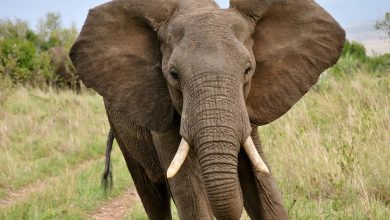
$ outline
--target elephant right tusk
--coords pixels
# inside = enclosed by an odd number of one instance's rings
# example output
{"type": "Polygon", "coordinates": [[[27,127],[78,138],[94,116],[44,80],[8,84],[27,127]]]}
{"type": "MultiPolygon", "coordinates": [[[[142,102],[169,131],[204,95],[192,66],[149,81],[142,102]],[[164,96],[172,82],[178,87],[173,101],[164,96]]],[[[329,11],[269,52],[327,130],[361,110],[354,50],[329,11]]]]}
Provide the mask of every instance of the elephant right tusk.
{"type": "Polygon", "coordinates": [[[175,176],[184,162],[188,154],[190,146],[184,138],[182,138],[178,150],[173,159],[167,171],[167,178],[171,178],[175,176]]]}
{"type": "Polygon", "coordinates": [[[246,141],[243,147],[250,160],[257,171],[265,173],[269,173],[269,170],[267,166],[261,157],[256,149],[255,145],[251,137],[252,136],[249,136],[246,141]]]}

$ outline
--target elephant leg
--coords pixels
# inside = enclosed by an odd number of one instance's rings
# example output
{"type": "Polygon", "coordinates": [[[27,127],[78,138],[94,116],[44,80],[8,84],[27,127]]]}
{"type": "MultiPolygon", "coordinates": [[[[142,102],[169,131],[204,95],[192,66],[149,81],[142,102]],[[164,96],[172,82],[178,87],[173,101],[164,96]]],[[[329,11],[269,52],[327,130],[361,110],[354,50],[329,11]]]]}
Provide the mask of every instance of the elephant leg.
{"type": "MultiPolygon", "coordinates": [[[[191,149],[184,163],[176,175],[168,180],[172,197],[176,205],[180,220],[204,220],[213,219],[213,215],[207,199],[205,188],[204,188],[197,158],[194,152],[191,149]]],[[[164,133],[151,132],[154,140],[158,155],[165,171],[167,170],[178,148],[181,138],[177,129],[172,129],[164,133]]]]}
{"type": "Polygon", "coordinates": [[[168,187],[163,174],[161,165],[158,158],[156,150],[153,143],[150,131],[142,127],[135,124],[119,112],[112,110],[106,103],[106,109],[111,128],[113,129],[115,136],[126,162],[128,168],[130,172],[137,190],[149,219],[171,219],[170,202],[170,197],[168,187]]]}
{"type": "Polygon", "coordinates": [[[171,220],[170,196],[166,182],[163,180],[160,182],[155,183],[149,179],[145,171],[141,165],[130,156],[129,152],[126,152],[126,147],[125,149],[121,148],[128,168],[131,174],[134,183],[145,210],[150,220],[171,220]]]}
{"type": "MultiPolygon", "coordinates": [[[[248,214],[252,219],[281,220],[288,219],[287,211],[284,207],[280,191],[278,190],[277,185],[271,174],[267,174],[254,171],[246,154],[242,150],[239,155],[239,176],[244,199],[244,206],[248,214]]],[[[251,136],[255,144],[258,151],[267,164],[267,162],[260,143],[257,127],[253,125],[251,136]]]]}

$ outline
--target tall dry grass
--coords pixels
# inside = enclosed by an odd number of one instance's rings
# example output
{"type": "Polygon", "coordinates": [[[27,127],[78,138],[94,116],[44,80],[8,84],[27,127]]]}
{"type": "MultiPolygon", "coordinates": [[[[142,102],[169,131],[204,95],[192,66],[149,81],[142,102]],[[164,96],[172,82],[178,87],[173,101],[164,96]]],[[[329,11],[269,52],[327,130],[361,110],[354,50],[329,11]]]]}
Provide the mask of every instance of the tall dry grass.
{"type": "Polygon", "coordinates": [[[384,74],[377,76],[358,71],[348,76],[337,78],[329,74],[324,76],[316,87],[288,113],[280,119],[266,126],[258,128],[267,155],[284,196],[286,205],[290,215],[293,219],[390,219],[390,92],[390,74],[384,74]]]}
{"type": "Polygon", "coordinates": [[[108,130],[108,126],[101,100],[97,95],[90,95],[78,96],[69,91],[56,92],[52,90],[43,91],[39,89],[31,89],[24,87],[19,87],[6,91],[8,97],[2,101],[0,111],[0,160],[2,165],[0,171],[0,196],[7,190],[12,190],[48,176],[58,175],[59,170],[71,167],[85,160],[90,160],[101,156],[104,151],[105,134],[108,130]]]}
{"type": "Polygon", "coordinates": [[[0,219],[88,219],[91,212],[104,201],[111,197],[120,195],[124,190],[132,184],[126,166],[117,146],[114,147],[113,157],[114,169],[114,180],[115,186],[112,192],[106,195],[100,186],[100,179],[104,166],[104,157],[105,145],[108,129],[108,123],[101,97],[94,93],[85,92],[80,96],[70,91],[56,91],[49,89],[45,91],[36,88],[14,87],[3,79],[1,83],[0,105],[0,219]]]}

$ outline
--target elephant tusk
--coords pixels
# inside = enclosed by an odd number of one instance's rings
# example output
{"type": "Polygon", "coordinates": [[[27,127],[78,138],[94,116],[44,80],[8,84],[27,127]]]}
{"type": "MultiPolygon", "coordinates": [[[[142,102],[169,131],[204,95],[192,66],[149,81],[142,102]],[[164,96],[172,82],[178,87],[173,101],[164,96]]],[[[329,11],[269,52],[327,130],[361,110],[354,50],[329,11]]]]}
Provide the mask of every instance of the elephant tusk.
{"type": "Polygon", "coordinates": [[[267,166],[261,157],[256,149],[255,145],[251,137],[252,136],[249,136],[246,141],[243,147],[248,156],[256,170],[260,172],[267,173],[269,173],[269,170],[267,166]]]}
{"type": "Polygon", "coordinates": [[[175,155],[167,171],[167,178],[171,178],[175,176],[184,162],[188,154],[190,146],[184,138],[182,138],[178,150],[175,155]]]}

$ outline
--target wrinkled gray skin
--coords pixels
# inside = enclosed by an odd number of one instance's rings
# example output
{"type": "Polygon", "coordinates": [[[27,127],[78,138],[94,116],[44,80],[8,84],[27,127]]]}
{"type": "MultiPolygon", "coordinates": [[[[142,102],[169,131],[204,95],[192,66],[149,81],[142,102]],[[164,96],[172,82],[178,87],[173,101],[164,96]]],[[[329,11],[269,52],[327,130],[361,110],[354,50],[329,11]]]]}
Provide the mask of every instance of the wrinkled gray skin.
{"type": "Polygon", "coordinates": [[[109,120],[145,209],[150,219],[171,219],[170,198],[174,200],[181,219],[239,219],[244,207],[252,219],[288,219],[287,213],[282,204],[282,199],[272,175],[255,171],[241,146],[251,134],[261,158],[265,159],[257,131],[257,126],[269,123],[287,112],[316,82],[321,72],[336,62],[340,55],[345,36],[344,31],[324,10],[311,0],[231,0],[231,9],[221,10],[212,0],[173,0],[165,1],[117,0],[91,10],[81,33],[70,54],[82,81],[103,96],[109,120]],[[166,179],[166,172],[177,150],[181,138],[185,138],[191,147],[188,157],[175,177],[166,179]]]}
{"type": "Polygon", "coordinates": [[[54,68],[55,78],[55,82],[56,86],[60,88],[65,86],[69,89],[71,89],[75,91],[79,94],[81,91],[81,87],[80,80],[78,76],[75,72],[75,69],[69,59],[67,50],[64,47],[58,46],[51,48],[47,51],[50,57],[51,64],[54,68]]]}

